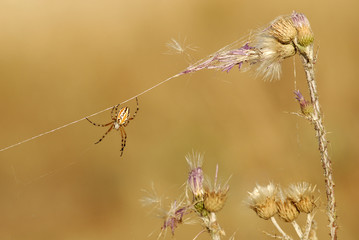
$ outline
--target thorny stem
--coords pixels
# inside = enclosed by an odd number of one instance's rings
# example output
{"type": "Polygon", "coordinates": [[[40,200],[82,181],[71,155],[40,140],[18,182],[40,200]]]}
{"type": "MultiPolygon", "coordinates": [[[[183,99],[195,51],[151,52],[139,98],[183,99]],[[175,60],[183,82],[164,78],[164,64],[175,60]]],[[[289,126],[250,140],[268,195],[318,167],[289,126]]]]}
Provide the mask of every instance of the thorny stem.
{"type": "Polygon", "coordinates": [[[315,80],[314,67],[314,63],[313,50],[308,50],[312,54],[303,55],[302,53],[301,57],[306,76],[312,104],[313,104],[314,108],[314,113],[312,118],[312,122],[314,126],[318,140],[319,146],[319,150],[321,157],[322,169],[323,167],[326,188],[327,202],[327,212],[329,220],[330,235],[332,240],[337,240],[337,230],[338,226],[337,224],[336,205],[334,191],[334,187],[335,185],[333,177],[331,162],[328,152],[328,142],[326,139],[326,135],[327,133],[323,124],[322,115],[319,102],[318,96],[317,85],[315,80]]]}

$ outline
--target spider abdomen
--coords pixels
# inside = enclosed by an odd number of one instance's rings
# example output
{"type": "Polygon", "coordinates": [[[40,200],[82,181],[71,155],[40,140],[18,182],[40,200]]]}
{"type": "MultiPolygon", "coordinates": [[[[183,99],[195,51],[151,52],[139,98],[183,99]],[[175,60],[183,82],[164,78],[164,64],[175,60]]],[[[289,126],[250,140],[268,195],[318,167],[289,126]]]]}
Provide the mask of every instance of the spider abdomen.
{"type": "Polygon", "coordinates": [[[122,108],[119,112],[117,116],[117,122],[120,126],[121,125],[125,124],[128,119],[129,113],[129,108],[127,107],[123,107],[125,108],[122,108]]]}

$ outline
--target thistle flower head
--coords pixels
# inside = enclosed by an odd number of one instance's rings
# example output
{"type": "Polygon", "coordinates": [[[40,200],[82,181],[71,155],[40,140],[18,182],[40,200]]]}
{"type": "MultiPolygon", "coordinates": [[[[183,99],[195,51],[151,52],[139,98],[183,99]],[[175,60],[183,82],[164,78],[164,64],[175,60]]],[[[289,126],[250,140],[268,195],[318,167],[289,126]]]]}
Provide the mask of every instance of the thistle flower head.
{"type": "Polygon", "coordinates": [[[297,31],[289,17],[279,17],[273,21],[270,25],[269,30],[268,28],[268,33],[281,43],[284,44],[290,44],[297,34],[297,31]]]}
{"type": "Polygon", "coordinates": [[[187,185],[193,194],[194,198],[196,199],[200,199],[202,198],[204,193],[203,184],[204,177],[202,167],[203,160],[203,156],[199,153],[192,153],[192,155],[188,154],[186,157],[187,163],[189,164],[190,170],[187,182],[187,185]]]}
{"type": "Polygon", "coordinates": [[[278,215],[280,218],[281,219],[286,222],[291,222],[295,220],[299,215],[299,211],[298,210],[294,204],[290,199],[280,199],[280,200],[276,202],[278,211],[278,215]]]}
{"type": "Polygon", "coordinates": [[[225,202],[227,198],[227,194],[229,190],[229,188],[228,181],[223,184],[219,184],[217,183],[218,175],[218,166],[217,164],[215,177],[213,186],[208,180],[205,188],[204,201],[204,205],[205,209],[209,212],[217,212],[221,210],[224,206],[225,202]]]}
{"type": "Polygon", "coordinates": [[[259,217],[264,219],[266,220],[274,216],[277,212],[276,202],[277,196],[277,187],[272,183],[271,183],[264,187],[259,185],[256,186],[252,192],[248,192],[249,196],[248,201],[249,207],[255,211],[259,217]]]}
{"type": "Polygon", "coordinates": [[[306,182],[301,182],[303,183],[291,184],[286,191],[287,198],[292,201],[300,212],[309,213],[313,211],[316,206],[315,204],[314,193],[316,186],[313,187],[313,186],[306,182]]]}
{"type": "Polygon", "coordinates": [[[293,12],[291,16],[292,21],[294,26],[297,30],[297,34],[296,39],[297,37],[297,43],[302,47],[307,47],[307,46],[312,44],[314,40],[314,35],[311,28],[309,21],[304,14],[300,13],[293,12]]]}

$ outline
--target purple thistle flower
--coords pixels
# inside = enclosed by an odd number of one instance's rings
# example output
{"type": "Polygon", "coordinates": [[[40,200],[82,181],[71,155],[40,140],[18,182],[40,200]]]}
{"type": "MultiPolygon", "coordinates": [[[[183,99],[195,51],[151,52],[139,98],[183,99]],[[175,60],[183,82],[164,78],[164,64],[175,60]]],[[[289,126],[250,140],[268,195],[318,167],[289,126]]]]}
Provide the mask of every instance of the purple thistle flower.
{"type": "Polygon", "coordinates": [[[163,230],[170,226],[172,234],[173,236],[174,234],[174,232],[178,225],[178,224],[182,223],[183,219],[183,216],[187,213],[188,213],[187,209],[189,209],[185,206],[177,209],[177,205],[175,201],[173,205],[172,205],[167,218],[166,218],[162,227],[163,230]]]}
{"type": "Polygon", "coordinates": [[[188,185],[190,188],[192,192],[195,197],[200,197],[204,194],[203,183],[204,178],[203,173],[203,171],[201,167],[197,167],[197,168],[192,169],[189,174],[188,181],[188,185]]]}
{"type": "Polygon", "coordinates": [[[203,185],[204,177],[202,167],[203,160],[203,156],[199,153],[198,153],[192,152],[194,153],[186,155],[186,160],[189,165],[190,169],[189,176],[188,174],[187,186],[193,194],[194,198],[199,199],[203,197],[204,192],[203,185]]]}
{"type": "Polygon", "coordinates": [[[300,13],[298,13],[294,11],[291,16],[291,17],[293,24],[296,28],[300,28],[305,27],[310,25],[309,21],[304,14],[300,13]]]}

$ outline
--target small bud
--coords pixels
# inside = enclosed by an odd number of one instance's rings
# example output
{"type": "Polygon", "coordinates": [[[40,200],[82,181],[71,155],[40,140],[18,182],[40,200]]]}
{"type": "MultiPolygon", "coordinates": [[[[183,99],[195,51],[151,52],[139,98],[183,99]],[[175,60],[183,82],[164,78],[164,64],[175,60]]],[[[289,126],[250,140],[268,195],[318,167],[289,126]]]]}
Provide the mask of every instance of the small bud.
{"type": "Polygon", "coordinates": [[[218,191],[212,191],[206,190],[204,198],[204,205],[206,209],[210,212],[216,212],[220,211],[223,207],[227,198],[227,193],[229,189],[230,188],[228,188],[218,191]]]}
{"type": "Polygon", "coordinates": [[[293,12],[293,14],[291,16],[292,21],[294,26],[297,30],[297,43],[302,47],[306,47],[312,44],[314,40],[314,35],[310,26],[309,20],[308,20],[304,14],[293,12]]]}
{"type": "Polygon", "coordinates": [[[267,220],[272,217],[277,213],[276,199],[277,189],[275,185],[271,183],[270,184],[265,187],[264,187],[257,185],[253,191],[254,192],[249,192],[249,207],[254,210],[259,217],[264,219],[267,220]]]}
{"type": "Polygon", "coordinates": [[[313,114],[314,112],[314,108],[311,102],[306,101],[302,94],[301,94],[299,90],[296,91],[294,91],[295,96],[296,94],[296,99],[299,103],[300,105],[301,111],[305,116],[309,116],[313,114]]]}
{"type": "Polygon", "coordinates": [[[313,211],[316,206],[313,192],[315,191],[315,186],[313,187],[308,183],[304,182],[303,183],[299,183],[290,185],[288,189],[286,190],[287,198],[291,200],[295,205],[300,212],[306,213],[310,213],[313,211]]]}
{"type": "Polygon", "coordinates": [[[297,34],[297,31],[292,22],[289,18],[280,17],[275,20],[272,23],[268,30],[270,35],[271,35],[283,44],[289,44],[294,39],[297,34]]]}
{"type": "Polygon", "coordinates": [[[287,199],[285,200],[283,200],[277,201],[278,216],[283,220],[286,222],[291,222],[297,218],[299,214],[299,212],[298,210],[291,200],[287,199]]]}
{"type": "Polygon", "coordinates": [[[198,167],[190,171],[188,179],[188,185],[191,190],[193,194],[196,199],[200,198],[203,194],[203,171],[201,167],[198,167]]]}
{"type": "Polygon", "coordinates": [[[208,216],[209,213],[207,209],[205,208],[204,201],[198,201],[193,204],[195,205],[193,205],[196,211],[199,215],[203,217],[208,216]]]}

